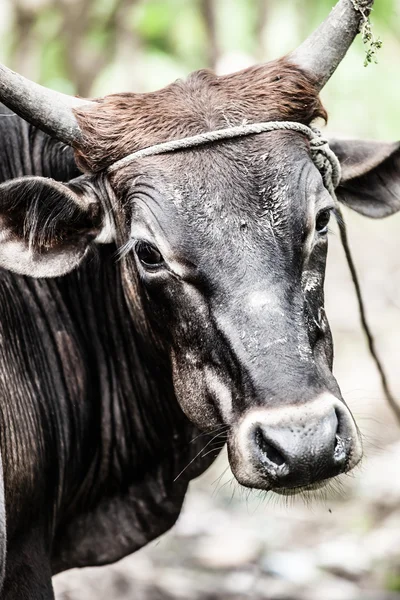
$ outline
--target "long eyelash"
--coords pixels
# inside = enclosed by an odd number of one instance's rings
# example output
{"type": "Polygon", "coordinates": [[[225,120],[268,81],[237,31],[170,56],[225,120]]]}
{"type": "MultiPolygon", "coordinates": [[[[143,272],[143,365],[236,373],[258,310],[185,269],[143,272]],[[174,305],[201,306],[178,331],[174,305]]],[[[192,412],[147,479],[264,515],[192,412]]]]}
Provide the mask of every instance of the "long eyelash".
{"type": "Polygon", "coordinates": [[[117,250],[116,253],[117,260],[121,260],[135,247],[136,241],[135,239],[131,238],[117,250]]]}

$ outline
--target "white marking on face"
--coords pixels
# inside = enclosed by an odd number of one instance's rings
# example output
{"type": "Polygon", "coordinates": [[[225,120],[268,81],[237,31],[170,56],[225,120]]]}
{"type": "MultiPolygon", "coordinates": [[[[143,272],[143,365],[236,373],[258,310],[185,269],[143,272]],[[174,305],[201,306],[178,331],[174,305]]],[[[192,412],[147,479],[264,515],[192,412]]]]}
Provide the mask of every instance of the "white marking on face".
{"type": "Polygon", "coordinates": [[[280,344],[284,344],[288,341],[286,337],[282,337],[269,342],[268,342],[264,345],[264,349],[268,349],[276,345],[280,344]]]}
{"type": "Polygon", "coordinates": [[[103,226],[100,232],[94,240],[95,243],[102,244],[106,244],[110,243],[114,241],[116,232],[115,231],[115,227],[111,212],[106,211],[103,221],[103,226]]]}
{"type": "Polygon", "coordinates": [[[191,365],[193,366],[197,366],[199,363],[199,359],[198,354],[192,351],[187,351],[185,354],[186,361],[191,365]]]}
{"type": "Polygon", "coordinates": [[[300,342],[297,347],[298,352],[300,360],[304,362],[310,362],[312,359],[312,352],[310,346],[306,344],[300,342]]]}
{"type": "Polygon", "coordinates": [[[283,312],[279,303],[276,298],[267,292],[261,290],[257,290],[249,293],[248,298],[248,303],[251,309],[258,310],[265,309],[266,311],[279,314],[280,316],[284,316],[284,312],[283,312]]]}
{"type": "Polygon", "coordinates": [[[179,207],[183,205],[183,203],[184,199],[181,191],[180,188],[174,188],[173,191],[173,193],[170,198],[170,201],[174,204],[179,207]]]}
{"type": "Polygon", "coordinates": [[[307,219],[309,232],[305,241],[303,251],[305,256],[308,257],[311,253],[314,243],[315,229],[314,225],[316,208],[317,196],[316,192],[311,192],[308,196],[308,214],[307,219]]]}
{"type": "Polygon", "coordinates": [[[307,292],[313,291],[318,289],[320,285],[321,281],[321,275],[318,273],[307,271],[305,271],[303,275],[304,283],[304,291],[307,292]]]}
{"type": "Polygon", "coordinates": [[[205,381],[209,392],[217,402],[225,423],[230,423],[232,418],[232,393],[220,376],[210,367],[206,366],[204,370],[205,381]]]}

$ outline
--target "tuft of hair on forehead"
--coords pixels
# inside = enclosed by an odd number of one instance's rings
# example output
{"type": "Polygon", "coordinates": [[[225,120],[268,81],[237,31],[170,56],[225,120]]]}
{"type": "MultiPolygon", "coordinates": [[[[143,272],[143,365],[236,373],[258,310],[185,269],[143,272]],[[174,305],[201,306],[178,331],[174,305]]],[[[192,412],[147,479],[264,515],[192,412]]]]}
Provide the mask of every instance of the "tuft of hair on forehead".
{"type": "Polygon", "coordinates": [[[272,120],[285,120],[296,121],[307,125],[318,117],[326,120],[327,114],[320,101],[315,83],[312,78],[298,67],[284,58],[262,65],[254,66],[232,74],[218,76],[209,70],[201,70],[193,73],[183,80],[179,80],[160,90],[144,94],[124,93],[110,95],[98,100],[88,108],[84,107],[74,110],[85,140],[76,151],[76,158],[80,167],[85,171],[95,172],[138,150],[155,144],[225,127],[239,125],[245,120],[250,123],[272,120]]]}

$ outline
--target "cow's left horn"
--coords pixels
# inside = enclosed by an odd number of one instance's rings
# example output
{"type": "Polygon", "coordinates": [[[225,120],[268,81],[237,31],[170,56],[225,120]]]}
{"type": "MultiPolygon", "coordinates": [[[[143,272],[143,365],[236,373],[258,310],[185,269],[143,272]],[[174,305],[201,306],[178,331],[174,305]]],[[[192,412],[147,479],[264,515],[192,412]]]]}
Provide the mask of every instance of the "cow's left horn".
{"type": "Polygon", "coordinates": [[[343,58],[359,30],[363,15],[368,16],[374,0],[339,0],[325,21],[294,51],[288,56],[289,60],[314,76],[316,80],[318,88],[322,89],[336,69],[343,58]]]}
{"type": "Polygon", "coordinates": [[[83,136],[72,109],[91,104],[90,101],[69,96],[46,88],[27,79],[4,66],[0,64],[0,101],[24,119],[44,131],[69,145],[78,145],[83,136]]]}

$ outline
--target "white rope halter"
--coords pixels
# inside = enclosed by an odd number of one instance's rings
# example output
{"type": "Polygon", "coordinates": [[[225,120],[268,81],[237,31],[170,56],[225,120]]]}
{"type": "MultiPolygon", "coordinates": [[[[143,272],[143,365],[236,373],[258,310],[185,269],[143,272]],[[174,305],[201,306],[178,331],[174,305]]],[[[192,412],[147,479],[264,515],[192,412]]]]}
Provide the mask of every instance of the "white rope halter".
{"type": "Polygon", "coordinates": [[[288,121],[272,121],[250,124],[244,122],[242,125],[217,130],[166,142],[150,146],[137,151],[115,162],[107,170],[109,174],[126,166],[136,159],[192,148],[217,141],[278,130],[290,130],[302,133],[308,137],[310,144],[311,156],[315,165],[321,173],[325,186],[332,196],[335,197],[335,189],[339,183],[341,171],[339,160],[329,146],[327,139],[323,138],[320,131],[314,127],[309,127],[300,123],[288,121]]]}

